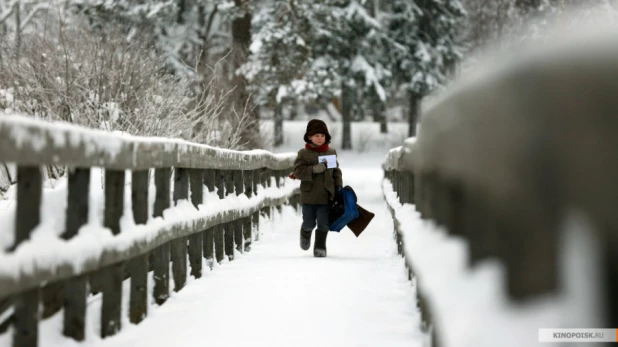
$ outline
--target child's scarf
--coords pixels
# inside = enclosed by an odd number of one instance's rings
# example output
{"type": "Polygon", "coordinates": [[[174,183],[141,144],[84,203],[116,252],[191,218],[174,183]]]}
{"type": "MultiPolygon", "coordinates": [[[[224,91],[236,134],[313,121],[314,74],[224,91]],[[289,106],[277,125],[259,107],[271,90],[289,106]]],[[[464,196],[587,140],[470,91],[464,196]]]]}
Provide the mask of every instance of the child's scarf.
{"type": "Polygon", "coordinates": [[[328,144],[322,144],[324,145],[314,147],[312,146],[308,143],[306,143],[305,146],[306,149],[321,153],[326,152],[329,148],[328,144]]]}
{"type": "MultiPolygon", "coordinates": [[[[324,144],[320,146],[312,146],[308,143],[306,143],[305,146],[306,149],[314,151],[320,153],[326,152],[329,148],[328,144],[324,144]]],[[[296,178],[293,172],[289,176],[289,178],[293,179],[297,179],[296,178]]]]}

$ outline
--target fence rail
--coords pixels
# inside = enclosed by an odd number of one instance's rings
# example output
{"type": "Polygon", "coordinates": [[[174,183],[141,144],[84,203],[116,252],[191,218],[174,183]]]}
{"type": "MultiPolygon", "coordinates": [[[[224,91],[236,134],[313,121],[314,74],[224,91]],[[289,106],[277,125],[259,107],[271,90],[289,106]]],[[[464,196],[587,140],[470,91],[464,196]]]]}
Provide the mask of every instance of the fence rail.
{"type": "Polygon", "coordinates": [[[559,247],[562,223],[567,215],[575,209],[585,214],[595,227],[595,236],[600,242],[604,297],[602,301],[607,312],[601,320],[608,326],[618,326],[618,186],[618,38],[613,34],[585,38],[520,52],[504,62],[486,65],[485,71],[466,76],[423,109],[417,138],[408,140],[388,154],[383,165],[386,179],[390,180],[402,203],[413,203],[424,219],[429,219],[446,228],[450,234],[467,238],[469,247],[469,264],[474,265],[484,259],[497,258],[506,266],[507,293],[512,300],[522,301],[541,294],[559,293],[564,280],[560,278],[559,247]]]}
{"type": "Polygon", "coordinates": [[[274,154],[263,150],[243,151],[227,150],[180,140],[162,138],[122,135],[85,128],[65,123],[43,123],[35,119],[19,116],[1,116],[0,121],[0,161],[19,163],[25,165],[61,164],[76,167],[103,167],[107,169],[126,170],[142,170],[154,168],[179,167],[199,169],[248,170],[263,168],[275,170],[286,170],[292,166],[294,157],[286,154],[274,154]]]}
{"type": "MultiPolygon", "coordinates": [[[[129,315],[131,323],[140,323],[147,315],[147,295],[152,292],[156,303],[163,304],[169,296],[171,279],[174,284],[173,290],[178,291],[185,287],[188,265],[192,276],[199,278],[202,273],[202,257],[212,267],[213,261],[233,260],[235,251],[249,251],[253,241],[258,239],[260,211],[270,218],[270,209],[289,202],[298,208],[297,189],[285,187],[283,178],[291,171],[295,154],[275,155],[265,151],[231,151],[182,141],[119,135],[58,123],[47,123],[20,116],[1,116],[0,121],[0,161],[16,163],[17,167],[17,195],[14,244],[0,254],[0,317],[13,310],[7,320],[0,323],[0,332],[13,325],[13,346],[36,346],[38,342],[38,322],[64,308],[64,335],[81,341],[85,338],[86,298],[91,293],[102,293],[101,337],[115,335],[121,328],[122,281],[131,278],[129,315]],[[38,255],[27,241],[41,220],[42,175],[41,166],[48,164],[66,165],[71,168],[68,177],[68,200],[64,232],[59,237],[66,241],[45,252],[57,252],[56,260],[48,262],[37,261],[38,255]],[[100,241],[104,244],[82,248],[89,254],[74,255],[84,235],[77,232],[88,223],[90,175],[92,167],[102,167],[105,173],[103,227],[111,231],[113,237],[100,241]],[[250,205],[225,209],[205,203],[203,193],[204,185],[211,192],[217,191],[218,199],[245,194],[250,205]],[[131,202],[134,221],[139,231],[121,230],[120,221],[124,213],[126,170],[131,170],[131,202]],[[148,201],[149,181],[152,171],[156,192],[152,217],[148,215],[148,201]],[[271,188],[274,180],[278,190],[252,200],[258,191],[258,185],[271,188]],[[182,216],[163,218],[163,211],[175,206],[182,216]],[[149,290],[147,280],[149,270],[154,272],[154,288],[149,290]],[[184,200],[191,201],[191,208],[179,204],[184,200]],[[44,308],[41,317],[38,311],[40,302],[44,308]]],[[[95,240],[84,240],[82,246],[95,240]]]]}

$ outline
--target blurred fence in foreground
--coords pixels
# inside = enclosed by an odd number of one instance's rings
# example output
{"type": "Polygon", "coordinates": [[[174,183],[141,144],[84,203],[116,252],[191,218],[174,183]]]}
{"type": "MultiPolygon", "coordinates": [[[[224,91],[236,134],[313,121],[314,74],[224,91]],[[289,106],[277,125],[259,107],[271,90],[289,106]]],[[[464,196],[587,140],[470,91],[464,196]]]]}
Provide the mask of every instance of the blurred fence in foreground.
{"type": "Polygon", "coordinates": [[[469,265],[473,266],[486,259],[499,259],[505,268],[506,293],[515,302],[523,302],[539,295],[560,293],[564,280],[560,275],[560,242],[563,238],[562,225],[569,212],[583,213],[593,225],[593,232],[601,247],[599,256],[603,283],[597,283],[603,293],[601,300],[605,312],[598,312],[604,328],[618,328],[618,36],[614,33],[566,41],[525,51],[504,61],[485,65],[482,70],[464,77],[424,107],[417,138],[406,140],[402,147],[391,150],[384,163],[385,177],[392,182],[401,203],[413,203],[424,219],[431,220],[447,229],[450,235],[466,238],[468,246],[469,265]]]}
{"type": "MultiPolygon", "coordinates": [[[[212,261],[233,260],[235,251],[246,252],[257,238],[260,214],[270,217],[271,207],[279,207],[289,202],[298,209],[297,189],[284,189],[284,179],[291,171],[296,154],[274,154],[264,151],[233,151],[171,139],[125,136],[59,123],[48,123],[25,117],[1,116],[0,121],[0,160],[17,164],[17,195],[13,245],[0,253],[0,334],[12,326],[14,346],[35,346],[39,343],[38,330],[40,321],[64,309],[63,335],[79,340],[84,340],[87,297],[92,293],[102,293],[101,337],[114,335],[121,330],[123,281],[130,279],[129,321],[136,324],[147,317],[148,296],[151,292],[157,305],[165,303],[170,294],[170,266],[175,291],[182,290],[187,280],[187,266],[195,278],[202,277],[202,257],[212,266],[212,261]],[[70,167],[65,229],[51,247],[31,239],[31,234],[41,220],[42,188],[42,165],[57,164],[70,167]],[[114,236],[103,244],[100,238],[88,238],[89,231],[79,232],[88,222],[91,170],[94,166],[103,168],[105,178],[103,224],[114,236]],[[217,193],[219,199],[243,194],[250,198],[258,194],[258,186],[282,188],[275,196],[265,196],[249,205],[223,209],[204,203],[203,189],[217,193]],[[145,225],[149,230],[121,230],[121,221],[124,211],[126,170],[131,170],[131,194],[132,216],[137,226],[145,225]],[[162,217],[168,208],[180,208],[180,217],[163,219],[149,226],[149,180],[154,172],[155,191],[153,217],[162,217]],[[153,287],[149,289],[148,278],[152,270],[154,279],[153,287]],[[182,200],[191,201],[191,207],[179,207],[182,200]],[[55,259],[48,263],[40,259],[55,259]]],[[[4,225],[4,230],[11,231],[14,227],[4,225]]]]}

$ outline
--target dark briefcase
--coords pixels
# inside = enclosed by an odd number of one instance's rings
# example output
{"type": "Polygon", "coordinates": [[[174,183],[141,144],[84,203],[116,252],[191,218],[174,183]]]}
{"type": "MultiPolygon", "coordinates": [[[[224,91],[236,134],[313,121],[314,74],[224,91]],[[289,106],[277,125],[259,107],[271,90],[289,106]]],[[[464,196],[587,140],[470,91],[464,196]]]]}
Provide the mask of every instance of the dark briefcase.
{"type": "Polygon", "coordinates": [[[347,225],[357,237],[364,231],[373,218],[374,218],[375,214],[366,210],[357,204],[356,206],[359,213],[359,216],[347,224],[347,225]]]}

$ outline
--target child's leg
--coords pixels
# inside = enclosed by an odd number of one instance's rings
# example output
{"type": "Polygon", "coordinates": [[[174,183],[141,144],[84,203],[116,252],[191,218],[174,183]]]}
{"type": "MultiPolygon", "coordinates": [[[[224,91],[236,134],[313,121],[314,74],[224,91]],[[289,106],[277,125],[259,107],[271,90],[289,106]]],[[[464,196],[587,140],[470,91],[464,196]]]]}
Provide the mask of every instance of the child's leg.
{"type": "Polygon", "coordinates": [[[317,228],[318,231],[327,232],[329,231],[329,223],[328,219],[329,215],[330,207],[328,204],[323,204],[321,205],[314,205],[316,206],[316,210],[317,228]]]}
{"type": "Polygon", "coordinates": [[[325,257],[327,252],[326,251],[326,239],[328,234],[329,228],[328,217],[330,206],[326,204],[322,205],[316,205],[316,215],[318,228],[317,228],[314,247],[314,257],[325,257]]]}
{"type": "Polygon", "coordinates": [[[310,249],[311,239],[311,235],[313,230],[316,225],[316,205],[304,204],[302,206],[303,222],[301,226],[300,235],[300,245],[301,249],[306,250],[310,249]]]}
{"type": "Polygon", "coordinates": [[[302,204],[302,214],[303,218],[302,229],[310,232],[314,229],[316,225],[317,213],[317,205],[309,204],[302,204]]]}

